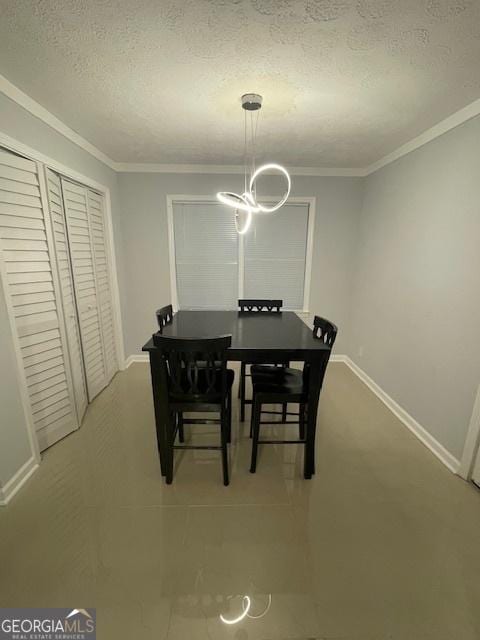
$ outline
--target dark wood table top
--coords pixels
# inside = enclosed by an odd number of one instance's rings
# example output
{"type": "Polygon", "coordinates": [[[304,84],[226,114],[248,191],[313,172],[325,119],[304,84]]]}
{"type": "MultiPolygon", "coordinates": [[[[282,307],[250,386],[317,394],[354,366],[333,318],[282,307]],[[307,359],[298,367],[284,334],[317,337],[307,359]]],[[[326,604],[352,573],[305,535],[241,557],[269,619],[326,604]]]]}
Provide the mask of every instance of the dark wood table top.
{"type": "MultiPolygon", "coordinates": [[[[311,329],[293,312],[269,313],[251,313],[235,311],[179,311],[174,315],[172,323],[166,326],[163,331],[164,336],[183,338],[199,338],[232,335],[232,344],[228,352],[228,360],[275,362],[276,358],[281,359],[288,355],[288,360],[297,360],[301,361],[315,359],[323,356],[330,349],[320,340],[315,338],[311,329]]],[[[143,351],[156,351],[152,338],[143,346],[143,351]]]]}

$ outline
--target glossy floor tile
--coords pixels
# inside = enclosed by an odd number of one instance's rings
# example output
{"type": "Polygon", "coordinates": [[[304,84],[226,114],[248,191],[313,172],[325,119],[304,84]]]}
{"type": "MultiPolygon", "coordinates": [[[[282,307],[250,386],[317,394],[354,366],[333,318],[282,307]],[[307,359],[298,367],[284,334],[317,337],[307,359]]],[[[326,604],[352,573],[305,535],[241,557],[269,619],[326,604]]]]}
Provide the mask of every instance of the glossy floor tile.
{"type": "MultiPolygon", "coordinates": [[[[316,475],[310,482],[302,479],[302,451],[296,446],[261,447],[257,474],[249,474],[250,443],[247,424],[238,426],[235,406],[230,487],[222,486],[220,452],[191,451],[177,455],[174,483],[168,488],[161,479],[156,449],[148,366],[137,363],[119,375],[89,408],[83,427],[44,453],[41,467],[7,508],[0,509],[0,606],[97,607],[99,640],[223,640],[290,640],[325,639],[364,640],[477,640],[480,636],[480,493],[444,468],[343,364],[331,363],[322,395],[318,426],[316,475]]],[[[218,439],[214,426],[198,427],[194,440],[206,442],[218,439]]],[[[286,428],[273,426],[274,434],[286,428]]]]}

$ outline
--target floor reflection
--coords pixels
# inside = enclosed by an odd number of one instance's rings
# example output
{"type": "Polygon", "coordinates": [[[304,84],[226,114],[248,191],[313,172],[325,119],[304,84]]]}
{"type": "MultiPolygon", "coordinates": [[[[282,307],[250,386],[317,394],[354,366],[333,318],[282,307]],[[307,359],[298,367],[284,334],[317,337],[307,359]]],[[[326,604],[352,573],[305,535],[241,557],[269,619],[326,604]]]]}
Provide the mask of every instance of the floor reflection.
{"type": "MultiPolygon", "coordinates": [[[[83,427],[45,453],[41,467],[8,507],[0,510],[0,606],[96,607],[99,640],[187,640],[298,640],[330,638],[353,640],[476,640],[480,635],[480,565],[478,492],[445,470],[429,453],[342,364],[330,365],[319,416],[316,477],[308,483],[302,479],[302,451],[296,446],[262,447],[256,475],[249,474],[250,443],[247,424],[235,429],[231,449],[231,485],[223,487],[218,452],[185,452],[177,461],[174,483],[168,488],[159,477],[148,366],[134,365],[119,375],[89,408],[83,427]]],[[[189,438],[210,439],[218,436],[209,429],[189,438]]],[[[272,426],[274,434],[285,427],[272,426]]]]}

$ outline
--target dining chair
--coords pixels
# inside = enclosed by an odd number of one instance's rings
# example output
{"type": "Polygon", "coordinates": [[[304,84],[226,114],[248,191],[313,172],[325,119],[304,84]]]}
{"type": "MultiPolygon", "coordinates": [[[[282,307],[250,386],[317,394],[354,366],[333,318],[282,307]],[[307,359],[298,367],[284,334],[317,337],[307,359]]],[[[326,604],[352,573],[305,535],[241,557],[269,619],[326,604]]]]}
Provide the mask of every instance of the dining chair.
{"type": "Polygon", "coordinates": [[[156,311],[156,315],[160,333],[162,333],[163,329],[166,325],[171,323],[173,318],[173,309],[171,304],[161,308],[156,311]]]}
{"type": "Polygon", "coordinates": [[[239,299],[238,302],[239,309],[241,312],[245,312],[249,313],[254,312],[264,312],[277,313],[281,312],[283,305],[283,300],[277,299],[272,300],[268,299],[239,299]]]}
{"type": "Polygon", "coordinates": [[[231,343],[231,335],[212,338],[171,338],[158,333],[153,335],[153,343],[160,349],[167,382],[165,393],[168,404],[169,421],[167,425],[166,454],[167,465],[166,480],[167,484],[171,484],[173,476],[174,449],[198,449],[221,450],[222,454],[223,482],[226,487],[229,483],[228,458],[227,444],[230,440],[231,434],[232,398],[231,391],[234,380],[234,371],[227,368],[227,350],[231,343]],[[220,446],[184,444],[184,425],[197,425],[200,424],[220,424],[220,446]],[[185,412],[214,412],[219,414],[218,419],[184,418],[185,412]],[[180,445],[174,444],[178,433],[180,445]]]}
{"type": "MultiPolygon", "coordinates": [[[[256,313],[280,313],[283,306],[283,300],[279,299],[238,299],[239,312],[247,314],[256,313]]],[[[251,405],[253,400],[246,398],[246,378],[250,378],[252,374],[247,371],[247,366],[253,367],[251,363],[241,361],[241,365],[238,395],[240,402],[240,421],[244,423],[245,417],[245,408],[247,404],[251,405]]],[[[268,364],[260,365],[273,369],[279,366],[289,366],[289,362],[287,361],[277,364],[268,364]]],[[[285,415],[288,407],[283,407],[285,415]]]]}
{"type": "MultiPolygon", "coordinates": [[[[303,370],[286,367],[267,372],[252,368],[252,384],[253,390],[251,424],[251,431],[253,438],[250,473],[255,473],[256,469],[258,448],[259,444],[292,444],[297,443],[306,445],[306,435],[305,428],[309,402],[308,389],[309,363],[305,363],[303,370]],[[286,424],[299,424],[299,440],[260,440],[260,431],[261,425],[283,424],[276,420],[261,420],[262,413],[272,415],[282,415],[282,422],[286,424]],[[299,414],[287,412],[287,416],[296,416],[298,420],[284,420],[283,412],[271,411],[263,411],[262,407],[266,404],[283,404],[288,403],[299,403],[299,414]]],[[[338,330],[334,323],[315,315],[313,329],[314,337],[324,342],[331,349],[323,365],[321,376],[320,389],[323,382],[331,350],[334,344],[338,330]]]]}

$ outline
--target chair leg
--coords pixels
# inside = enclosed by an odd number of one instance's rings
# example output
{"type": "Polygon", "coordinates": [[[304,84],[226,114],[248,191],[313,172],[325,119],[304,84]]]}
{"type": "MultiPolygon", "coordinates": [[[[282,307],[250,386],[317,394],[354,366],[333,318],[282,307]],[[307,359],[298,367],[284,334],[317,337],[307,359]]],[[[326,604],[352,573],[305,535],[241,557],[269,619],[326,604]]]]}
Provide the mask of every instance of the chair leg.
{"type": "Polygon", "coordinates": [[[245,402],[246,380],[246,364],[242,362],[241,364],[240,383],[239,393],[240,401],[240,421],[243,422],[245,421],[245,402]]]}
{"type": "Polygon", "coordinates": [[[252,451],[250,472],[255,474],[256,470],[259,437],[260,431],[261,409],[262,406],[260,401],[254,396],[252,404],[252,420],[253,434],[252,451]]]}
{"type": "Polygon", "coordinates": [[[254,409],[254,400],[255,396],[253,394],[252,400],[251,411],[250,424],[249,435],[250,439],[253,437],[254,427],[255,412],[254,409]]]}
{"type": "Polygon", "coordinates": [[[224,487],[229,485],[228,455],[228,448],[227,444],[229,432],[228,413],[227,409],[223,409],[221,413],[221,436],[222,458],[223,480],[224,487]]]}
{"type": "MultiPolygon", "coordinates": [[[[303,406],[303,430],[305,441],[305,457],[307,454],[307,428],[308,422],[307,418],[308,414],[308,403],[304,405],[303,406]]],[[[313,456],[312,468],[311,473],[313,476],[315,473],[315,457],[313,456]]]]}
{"type": "Polygon", "coordinates": [[[227,441],[229,444],[231,441],[231,435],[232,413],[232,393],[231,388],[228,393],[227,400],[227,418],[228,422],[227,441]]]}
{"type": "Polygon", "coordinates": [[[240,376],[238,388],[237,395],[238,399],[240,399],[241,395],[241,381],[243,370],[243,362],[241,363],[240,372],[240,376]]]}
{"type": "Polygon", "coordinates": [[[286,423],[287,417],[287,410],[288,404],[286,403],[285,402],[282,406],[282,423],[286,423]]]}
{"type": "Polygon", "coordinates": [[[165,478],[166,480],[166,484],[171,484],[173,479],[173,473],[174,451],[173,447],[174,445],[175,426],[176,416],[173,414],[169,414],[169,421],[167,426],[166,453],[166,473],[165,478]]]}
{"type": "MultiPolygon", "coordinates": [[[[313,452],[312,469],[312,475],[315,475],[315,446],[313,449],[314,454],[313,452]]],[[[305,408],[305,428],[307,427],[308,421],[307,423],[308,407],[308,403],[305,408]]]]}
{"type": "Polygon", "coordinates": [[[306,439],[305,438],[305,404],[300,404],[299,407],[299,438],[302,440],[306,439]]]}
{"type": "Polygon", "coordinates": [[[245,363],[241,362],[240,375],[240,377],[238,389],[238,397],[240,400],[241,396],[241,385],[242,377],[244,380],[246,369],[245,363]]]}
{"type": "Polygon", "coordinates": [[[178,415],[178,427],[179,441],[180,443],[184,443],[184,431],[183,414],[184,413],[180,412],[176,415],[178,415]]]}

